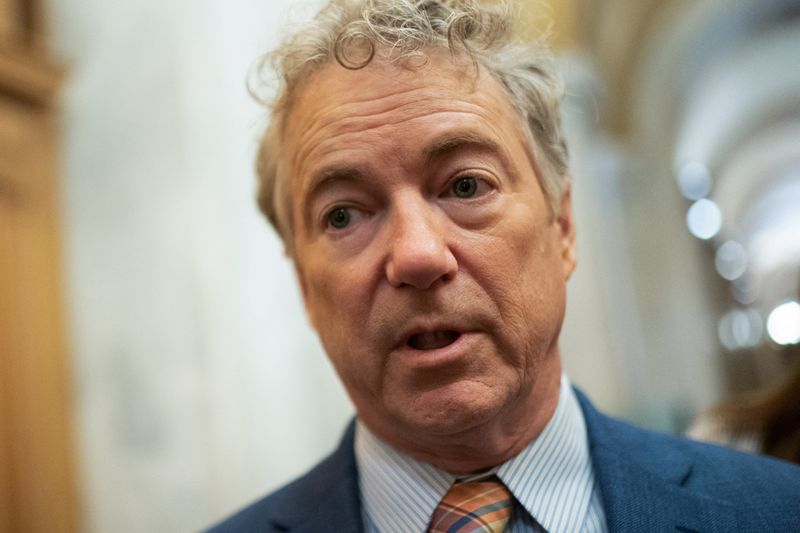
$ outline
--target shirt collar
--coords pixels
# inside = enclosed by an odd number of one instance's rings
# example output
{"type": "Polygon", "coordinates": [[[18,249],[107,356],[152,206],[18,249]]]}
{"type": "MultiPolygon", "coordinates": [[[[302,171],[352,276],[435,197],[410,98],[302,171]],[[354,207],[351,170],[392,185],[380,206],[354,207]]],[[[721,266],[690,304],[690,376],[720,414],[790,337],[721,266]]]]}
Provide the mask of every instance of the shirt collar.
{"type": "MultiPolygon", "coordinates": [[[[594,485],[594,479],[584,418],[567,376],[562,374],[558,405],[552,417],[541,434],[517,455],[498,467],[496,472],[522,506],[548,531],[572,531],[579,530],[587,515],[594,485]]],[[[456,477],[429,464],[418,461],[396,450],[376,437],[359,421],[356,426],[355,451],[365,518],[373,523],[380,532],[411,531],[424,531],[434,510],[456,477]]]]}

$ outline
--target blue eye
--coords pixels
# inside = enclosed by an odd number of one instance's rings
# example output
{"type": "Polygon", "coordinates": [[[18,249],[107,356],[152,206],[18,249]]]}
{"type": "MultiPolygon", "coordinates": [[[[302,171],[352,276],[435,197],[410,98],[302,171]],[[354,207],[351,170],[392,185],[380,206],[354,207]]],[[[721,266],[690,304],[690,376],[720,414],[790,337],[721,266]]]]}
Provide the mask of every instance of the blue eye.
{"type": "Polygon", "coordinates": [[[351,216],[347,207],[337,207],[328,213],[327,218],[327,225],[336,229],[342,229],[348,226],[351,220],[351,216]]]}
{"type": "Polygon", "coordinates": [[[456,179],[452,185],[452,191],[455,196],[462,198],[470,198],[476,195],[478,184],[476,178],[469,176],[456,179]]]}

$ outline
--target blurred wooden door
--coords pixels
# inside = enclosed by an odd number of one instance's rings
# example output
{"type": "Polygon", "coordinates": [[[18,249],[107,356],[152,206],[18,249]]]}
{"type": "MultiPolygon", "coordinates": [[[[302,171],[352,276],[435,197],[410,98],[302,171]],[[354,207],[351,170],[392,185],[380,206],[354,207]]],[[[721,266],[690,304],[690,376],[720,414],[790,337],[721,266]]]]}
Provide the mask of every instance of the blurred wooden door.
{"type": "Polygon", "coordinates": [[[54,100],[59,78],[57,70],[48,62],[43,44],[41,3],[33,0],[0,0],[0,532],[75,532],[77,517],[77,501],[73,470],[69,391],[62,314],[55,154],[56,140],[54,100]]]}

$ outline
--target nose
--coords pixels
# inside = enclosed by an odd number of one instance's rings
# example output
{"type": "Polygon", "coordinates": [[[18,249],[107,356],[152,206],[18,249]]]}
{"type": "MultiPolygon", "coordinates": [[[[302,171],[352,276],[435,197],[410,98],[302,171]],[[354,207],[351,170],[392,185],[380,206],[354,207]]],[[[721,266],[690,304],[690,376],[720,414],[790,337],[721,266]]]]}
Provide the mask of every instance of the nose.
{"type": "Polygon", "coordinates": [[[390,236],[389,255],[386,267],[386,276],[391,285],[398,287],[409,286],[421,289],[429,289],[439,280],[448,280],[454,276],[458,268],[457,261],[447,242],[445,232],[446,221],[441,220],[429,205],[421,199],[416,202],[407,202],[393,214],[391,223],[393,227],[390,236]]]}

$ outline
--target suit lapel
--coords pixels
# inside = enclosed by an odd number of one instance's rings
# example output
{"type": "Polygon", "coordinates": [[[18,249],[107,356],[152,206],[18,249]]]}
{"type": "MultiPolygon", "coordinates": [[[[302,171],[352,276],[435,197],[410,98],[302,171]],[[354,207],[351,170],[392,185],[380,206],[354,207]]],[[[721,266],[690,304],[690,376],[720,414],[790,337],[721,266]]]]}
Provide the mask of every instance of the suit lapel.
{"type": "Polygon", "coordinates": [[[287,531],[295,533],[316,533],[322,531],[352,532],[359,533],[363,530],[357,472],[353,449],[354,433],[354,424],[351,423],[340,444],[339,448],[296,486],[293,491],[299,497],[287,498],[286,503],[270,520],[273,529],[277,531],[287,531]]]}
{"type": "Polygon", "coordinates": [[[358,503],[353,501],[351,488],[346,486],[340,486],[333,489],[329,497],[313,510],[308,510],[303,520],[293,528],[287,530],[298,533],[318,533],[322,531],[362,532],[362,520],[358,503]]]}
{"type": "Polygon", "coordinates": [[[668,437],[642,430],[598,413],[578,390],[578,395],[586,421],[594,470],[601,492],[610,532],[672,531],[699,532],[735,531],[736,509],[728,503],[694,492],[685,486],[692,475],[693,459],[668,437]]]}

